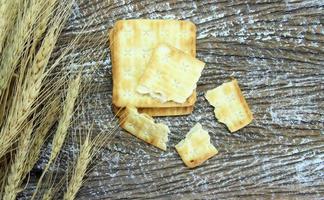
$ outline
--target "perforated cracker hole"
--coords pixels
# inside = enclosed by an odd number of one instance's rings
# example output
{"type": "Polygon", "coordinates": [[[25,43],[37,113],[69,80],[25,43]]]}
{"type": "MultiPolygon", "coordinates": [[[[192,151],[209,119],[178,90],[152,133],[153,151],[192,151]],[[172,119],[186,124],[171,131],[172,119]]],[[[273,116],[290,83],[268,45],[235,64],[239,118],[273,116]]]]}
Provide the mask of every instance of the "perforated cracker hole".
{"type": "Polygon", "coordinates": [[[151,53],[151,49],[147,48],[143,48],[145,49],[142,49],[142,56],[144,59],[149,58],[149,57],[151,53]]]}
{"type": "Polygon", "coordinates": [[[123,53],[123,54],[125,57],[129,57],[132,56],[133,52],[131,49],[125,49],[123,53]]]}
{"type": "Polygon", "coordinates": [[[130,27],[125,27],[124,34],[125,32],[125,36],[130,37],[132,36],[134,32],[132,28],[130,27]]]}
{"type": "Polygon", "coordinates": [[[188,72],[190,69],[190,65],[188,63],[184,62],[182,64],[182,68],[184,72],[188,72]]]}
{"type": "Polygon", "coordinates": [[[172,84],[174,87],[179,88],[180,87],[180,83],[176,80],[172,80],[172,84]]]}
{"type": "Polygon", "coordinates": [[[143,30],[142,34],[144,35],[142,36],[149,37],[151,35],[151,31],[149,30],[143,30]]]}
{"type": "Polygon", "coordinates": [[[130,91],[126,91],[122,94],[124,98],[128,99],[132,97],[133,96],[131,92],[130,91]]]}
{"type": "Polygon", "coordinates": [[[123,74],[123,78],[126,79],[131,79],[133,76],[131,71],[129,70],[125,71],[123,74]]]}

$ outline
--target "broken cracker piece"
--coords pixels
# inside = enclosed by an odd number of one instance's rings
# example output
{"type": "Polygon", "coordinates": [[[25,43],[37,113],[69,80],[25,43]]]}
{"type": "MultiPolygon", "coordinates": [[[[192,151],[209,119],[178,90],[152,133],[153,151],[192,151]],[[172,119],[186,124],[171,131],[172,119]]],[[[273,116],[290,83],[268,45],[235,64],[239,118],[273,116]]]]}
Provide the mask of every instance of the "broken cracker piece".
{"type": "Polygon", "coordinates": [[[192,168],[196,167],[200,165],[204,162],[218,153],[217,149],[210,143],[210,137],[207,131],[205,131],[202,127],[200,123],[198,123],[187,133],[186,138],[179,142],[175,147],[180,156],[185,164],[190,168],[192,168]]]}
{"type": "Polygon", "coordinates": [[[140,114],[135,107],[131,107],[127,106],[123,112],[120,118],[120,121],[121,127],[130,133],[138,138],[163,150],[166,150],[167,146],[166,145],[168,141],[168,135],[170,132],[169,127],[161,123],[156,124],[155,122],[154,124],[154,119],[150,116],[146,114],[140,114]]]}
{"type": "Polygon", "coordinates": [[[245,99],[239,87],[237,80],[233,79],[232,81],[225,83],[218,87],[214,89],[207,91],[205,96],[208,101],[214,108],[215,117],[221,122],[225,124],[232,133],[242,128],[247,125],[253,120],[253,116],[245,99]]]}
{"type": "Polygon", "coordinates": [[[166,44],[160,44],[153,50],[152,55],[140,80],[137,88],[137,92],[144,94],[148,94],[153,97],[160,100],[163,103],[169,101],[173,101],[179,103],[184,103],[191,94],[192,94],[196,87],[198,80],[205,65],[205,63],[178,49],[166,44]]]}

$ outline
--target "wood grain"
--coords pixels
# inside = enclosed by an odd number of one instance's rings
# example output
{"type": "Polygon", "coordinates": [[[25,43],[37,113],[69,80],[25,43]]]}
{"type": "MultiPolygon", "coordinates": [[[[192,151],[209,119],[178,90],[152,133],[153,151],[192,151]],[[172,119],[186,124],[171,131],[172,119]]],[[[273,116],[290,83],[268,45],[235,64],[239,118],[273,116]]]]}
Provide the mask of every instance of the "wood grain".
{"type": "MultiPolygon", "coordinates": [[[[80,119],[87,123],[92,119],[96,121],[98,128],[108,125],[113,116],[111,110],[112,76],[108,45],[104,42],[97,46],[98,38],[104,40],[109,30],[118,19],[139,18],[170,18],[192,20],[197,26],[197,57],[207,63],[197,87],[198,98],[194,112],[191,116],[156,118],[170,127],[171,132],[168,150],[164,152],[150,146],[121,130],[117,132],[114,140],[100,155],[101,162],[95,166],[78,195],[78,199],[148,199],[152,198],[163,199],[237,199],[320,199],[324,197],[324,39],[324,0],[315,0],[229,1],[189,1],[135,1],[111,1],[103,0],[75,2],[73,14],[61,37],[57,50],[64,46],[64,42],[79,32],[87,32],[83,35],[88,44],[80,44],[79,56],[87,55],[92,49],[94,54],[88,58],[100,63],[100,68],[93,82],[96,89],[91,91],[86,101],[86,117],[80,119]],[[231,135],[224,125],[215,120],[212,109],[203,96],[206,91],[219,85],[231,77],[236,77],[255,117],[251,125],[231,135]],[[183,164],[174,147],[185,135],[190,128],[198,121],[209,131],[213,145],[221,152],[197,169],[189,170],[183,164]],[[89,24],[85,31],[81,29],[89,24]],[[101,58],[103,52],[106,56],[101,58]]],[[[28,187],[21,195],[21,199],[28,199],[35,185],[38,173],[44,166],[42,162],[35,168],[28,187]]],[[[69,144],[65,152],[69,153],[69,144]]],[[[66,162],[62,159],[62,167],[66,162]]]]}

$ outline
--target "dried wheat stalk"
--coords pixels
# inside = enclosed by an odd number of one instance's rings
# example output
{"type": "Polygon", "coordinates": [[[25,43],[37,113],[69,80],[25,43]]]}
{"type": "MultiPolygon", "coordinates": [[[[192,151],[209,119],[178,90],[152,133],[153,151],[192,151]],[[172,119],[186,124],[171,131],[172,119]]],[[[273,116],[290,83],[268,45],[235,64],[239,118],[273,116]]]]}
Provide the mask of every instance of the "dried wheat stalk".
{"type": "Polygon", "coordinates": [[[1,55],[3,47],[4,47],[5,40],[8,34],[13,26],[14,25],[17,14],[18,8],[19,10],[19,5],[20,5],[18,0],[13,0],[9,1],[5,0],[0,0],[0,55],[1,55]]]}
{"type": "Polygon", "coordinates": [[[30,143],[31,135],[33,128],[33,124],[34,123],[30,122],[28,124],[21,135],[17,149],[17,152],[14,159],[12,164],[10,170],[5,187],[3,199],[8,200],[15,200],[17,195],[20,191],[20,185],[24,177],[25,164],[24,166],[24,164],[26,160],[29,147],[30,147],[30,143]]]}
{"type": "Polygon", "coordinates": [[[69,87],[68,87],[66,99],[64,104],[63,111],[62,115],[59,121],[58,127],[54,136],[52,144],[52,149],[48,165],[52,163],[56,158],[64,142],[71,120],[73,113],[74,108],[76,99],[77,99],[81,82],[81,73],[79,73],[77,77],[69,83],[69,87]]]}
{"type": "MultiPolygon", "coordinates": [[[[73,162],[72,174],[69,182],[68,183],[66,193],[65,191],[63,200],[73,200],[76,196],[81,187],[84,182],[84,178],[90,170],[89,165],[93,159],[108,142],[114,135],[119,126],[117,125],[111,129],[113,130],[106,131],[108,130],[103,130],[98,133],[93,139],[89,139],[92,132],[92,127],[89,128],[85,140],[81,146],[80,151],[77,157],[76,161],[73,162]]],[[[46,194],[51,197],[55,194],[49,194],[54,191],[47,190],[46,194]]],[[[69,176],[69,169],[65,176],[69,176]]],[[[56,189],[57,190],[61,189],[58,186],[56,189]]]]}
{"type": "Polygon", "coordinates": [[[41,199],[46,200],[52,200],[53,198],[53,188],[51,188],[47,190],[43,196],[43,198],[41,199]]]}
{"type": "Polygon", "coordinates": [[[52,148],[49,160],[39,180],[36,188],[32,198],[34,199],[35,198],[39,188],[41,186],[42,180],[52,163],[54,162],[58,155],[62,147],[66,137],[73,113],[74,108],[76,99],[77,99],[81,82],[81,73],[79,73],[75,79],[71,80],[71,81],[67,90],[67,93],[63,108],[62,115],[60,118],[57,129],[54,135],[52,143],[52,148]]]}
{"type": "Polygon", "coordinates": [[[28,153],[28,156],[26,160],[25,167],[26,165],[25,173],[27,174],[33,167],[37,161],[42,147],[45,141],[47,135],[50,129],[53,125],[57,119],[58,115],[59,107],[59,103],[60,103],[58,98],[56,98],[51,104],[46,115],[42,116],[41,115],[41,120],[39,125],[35,131],[34,132],[33,138],[31,142],[30,149],[28,153]]]}
{"type": "Polygon", "coordinates": [[[62,25],[65,21],[68,15],[66,14],[62,16],[60,12],[58,17],[54,19],[54,22],[48,31],[44,39],[40,48],[35,57],[33,62],[27,72],[22,88],[21,94],[16,93],[17,98],[13,99],[16,105],[11,107],[10,113],[11,115],[8,120],[4,127],[1,131],[0,136],[0,158],[4,156],[12,145],[16,139],[27,118],[33,111],[36,107],[31,107],[34,105],[35,101],[39,94],[42,85],[42,81],[47,74],[45,70],[49,60],[52,51],[57,40],[59,34],[62,29],[62,25]]]}
{"type": "Polygon", "coordinates": [[[79,155],[77,159],[77,161],[72,173],[72,176],[68,185],[67,190],[64,195],[64,200],[74,200],[76,196],[77,193],[81,187],[83,182],[83,179],[86,174],[88,167],[89,164],[92,158],[92,153],[93,145],[90,140],[89,136],[88,134],[84,142],[81,147],[79,155]]]}
{"type": "Polygon", "coordinates": [[[45,32],[49,21],[51,16],[53,16],[53,11],[57,2],[57,0],[47,0],[46,4],[46,8],[42,14],[41,13],[40,19],[36,28],[34,32],[33,40],[33,44],[32,51],[40,40],[41,38],[41,37],[45,32]]]}
{"type": "Polygon", "coordinates": [[[37,17],[41,11],[42,5],[42,0],[38,1],[34,1],[30,4],[26,1],[21,1],[22,5],[22,12],[20,12],[22,16],[18,15],[16,24],[12,30],[12,33],[9,34],[7,40],[6,48],[3,49],[0,66],[0,97],[2,96],[3,92],[7,87],[12,76],[17,66],[19,59],[23,53],[25,49],[25,44],[31,39],[30,34],[31,33],[37,17]]]}

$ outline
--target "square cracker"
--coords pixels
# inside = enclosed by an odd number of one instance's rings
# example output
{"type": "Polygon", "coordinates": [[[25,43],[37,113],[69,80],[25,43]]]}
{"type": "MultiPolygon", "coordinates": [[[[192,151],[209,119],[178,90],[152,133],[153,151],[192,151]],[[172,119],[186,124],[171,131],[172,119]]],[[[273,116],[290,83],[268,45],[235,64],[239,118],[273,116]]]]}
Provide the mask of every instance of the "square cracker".
{"type": "Polygon", "coordinates": [[[119,107],[124,107],[127,105],[132,105],[136,107],[186,107],[194,105],[196,98],[196,91],[189,97],[185,103],[181,104],[170,102],[163,103],[147,95],[141,95],[136,92],[136,87],[140,78],[142,75],[149,60],[153,48],[160,43],[167,43],[172,45],[190,55],[194,57],[196,53],[196,27],[192,22],[175,20],[149,20],[140,19],[136,20],[122,20],[118,21],[110,32],[110,42],[113,77],[113,103],[119,107]]]}
{"type": "Polygon", "coordinates": [[[208,101],[214,108],[215,117],[221,122],[225,124],[232,133],[242,128],[247,125],[253,120],[253,116],[245,99],[239,87],[237,80],[233,79],[232,81],[225,83],[218,87],[208,91],[205,96],[208,101]]]}
{"type": "MultiPolygon", "coordinates": [[[[139,113],[145,113],[151,116],[172,116],[187,115],[191,114],[194,108],[194,106],[191,106],[187,107],[175,107],[169,108],[165,107],[159,108],[137,108],[139,113]]],[[[124,111],[124,108],[116,107],[118,106],[113,105],[113,112],[118,116],[120,116],[122,112],[123,109],[124,111]]]]}
{"type": "Polygon", "coordinates": [[[218,151],[210,142],[210,137],[207,131],[205,131],[202,127],[200,123],[198,123],[187,133],[186,138],[179,142],[175,147],[180,156],[185,164],[190,168],[192,168],[196,167],[200,165],[208,159],[212,157],[218,153],[218,151]]]}
{"type": "Polygon", "coordinates": [[[121,127],[133,135],[142,140],[159,148],[163,150],[166,150],[167,146],[166,147],[168,140],[168,135],[170,132],[169,127],[161,123],[155,123],[153,118],[146,114],[139,114],[135,107],[131,107],[127,106],[123,112],[120,118],[120,121],[121,127]]]}
{"type": "Polygon", "coordinates": [[[200,76],[203,69],[205,65],[205,63],[189,55],[178,49],[166,44],[160,43],[153,51],[150,60],[148,63],[144,73],[141,78],[137,87],[137,92],[144,94],[148,94],[153,97],[160,100],[162,102],[173,101],[179,103],[184,103],[186,100],[192,93],[195,89],[200,76]]]}

